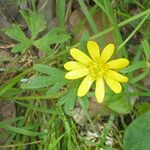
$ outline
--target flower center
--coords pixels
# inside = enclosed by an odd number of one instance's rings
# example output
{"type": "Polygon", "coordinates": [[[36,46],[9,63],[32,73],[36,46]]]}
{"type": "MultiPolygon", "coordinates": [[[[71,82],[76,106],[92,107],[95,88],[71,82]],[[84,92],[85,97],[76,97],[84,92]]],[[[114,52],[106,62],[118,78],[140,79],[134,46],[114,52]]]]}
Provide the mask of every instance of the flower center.
{"type": "Polygon", "coordinates": [[[102,76],[106,75],[106,74],[108,70],[108,66],[107,68],[106,64],[100,64],[96,62],[93,62],[89,67],[90,74],[93,78],[97,79],[98,78],[104,77],[102,76]]]}

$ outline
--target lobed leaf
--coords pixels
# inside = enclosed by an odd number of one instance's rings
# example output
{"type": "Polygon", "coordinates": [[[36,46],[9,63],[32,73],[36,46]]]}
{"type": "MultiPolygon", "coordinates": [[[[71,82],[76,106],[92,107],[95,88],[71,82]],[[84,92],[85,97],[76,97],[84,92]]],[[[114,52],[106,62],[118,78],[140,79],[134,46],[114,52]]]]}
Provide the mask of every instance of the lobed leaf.
{"type": "Polygon", "coordinates": [[[30,78],[28,82],[26,83],[21,84],[21,88],[24,89],[35,89],[40,88],[47,87],[53,84],[54,82],[53,78],[52,78],[48,76],[42,76],[36,75],[38,76],[32,76],[34,77],[30,78]]]}
{"type": "Polygon", "coordinates": [[[11,26],[13,27],[7,28],[4,29],[5,34],[6,34],[11,38],[21,43],[15,45],[12,49],[12,52],[17,53],[15,52],[20,52],[24,53],[26,50],[27,49],[32,45],[33,41],[27,38],[23,31],[22,30],[19,26],[20,25],[14,24],[11,26]]]}
{"type": "Polygon", "coordinates": [[[20,43],[15,45],[11,50],[11,51],[15,53],[20,52],[24,53],[26,50],[27,49],[32,45],[32,40],[28,39],[25,40],[20,43]]]}
{"type": "Polygon", "coordinates": [[[18,26],[20,25],[14,24],[12,26],[8,28],[4,28],[4,30],[3,30],[5,33],[7,35],[11,38],[17,41],[21,42],[25,40],[26,42],[27,38],[26,36],[20,27],[18,26]]]}
{"type": "Polygon", "coordinates": [[[62,71],[56,68],[41,64],[37,64],[33,66],[33,69],[37,71],[38,72],[49,75],[53,77],[53,79],[56,79],[57,77],[58,81],[62,81],[60,80],[64,81],[65,80],[66,82],[65,76],[65,72],[62,71]]]}
{"type": "Polygon", "coordinates": [[[53,29],[49,31],[49,32],[39,39],[35,41],[34,40],[34,45],[39,49],[45,52],[50,53],[51,51],[50,45],[55,44],[61,43],[67,41],[70,37],[70,36],[63,32],[61,29],[57,28],[53,28],[53,29]]]}
{"type": "Polygon", "coordinates": [[[64,107],[65,112],[68,114],[72,111],[75,105],[75,103],[77,96],[77,91],[79,83],[80,82],[76,82],[74,81],[73,83],[66,94],[61,98],[59,100],[57,104],[61,106],[63,105],[64,107]]]}
{"type": "Polygon", "coordinates": [[[57,94],[62,87],[68,83],[68,81],[61,81],[63,82],[58,82],[54,84],[54,85],[50,87],[46,93],[46,96],[49,96],[57,94]]]}
{"type": "Polygon", "coordinates": [[[46,65],[38,64],[33,66],[33,69],[40,73],[45,74],[46,74],[46,75],[41,75],[43,76],[38,75],[31,78],[30,78],[28,82],[26,83],[21,84],[21,88],[26,89],[36,89],[44,87],[49,87],[48,92],[47,90],[46,94],[48,96],[50,96],[58,93],[60,89],[68,83],[68,80],[65,79],[65,72],[62,71],[56,68],[51,67],[46,65]],[[47,75],[48,75],[49,76],[45,76],[47,75]],[[48,86],[52,86],[50,87],[48,86]]]}
{"type": "Polygon", "coordinates": [[[28,27],[30,30],[32,34],[32,38],[33,37],[35,38],[38,34],[39,33],[45,29],[46,27],[46,22],[44,17],[41,13],[36,11],[29,10],[27,11],[20,11],[21,14],[25,20],[28,26],[28,27]]]}

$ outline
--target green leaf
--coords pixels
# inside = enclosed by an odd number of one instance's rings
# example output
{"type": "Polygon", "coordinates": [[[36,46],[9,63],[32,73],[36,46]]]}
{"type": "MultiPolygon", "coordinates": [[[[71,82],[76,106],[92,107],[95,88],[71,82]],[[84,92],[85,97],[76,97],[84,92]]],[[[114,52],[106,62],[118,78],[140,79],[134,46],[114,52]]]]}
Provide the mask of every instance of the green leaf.
{"type": "Polygon", "coordinates": [[[78,0],[79,3],[86,18],[91,28],[95,34],[99,32],[96,25],[95,24],[95,23],[92,17],[90,12],[87,7],[84,1],[82,0],[78,0]]]}
{"type": "Polygon", "coordinates": [[[62,74],[63,73],[64,75],[64,72],[59,70],[59,69],[52,67],[51,67],[47,65],[39,64],[37,64],[33,66],[33,69],[37,71],[38,72],[49,75],[53,75],[54,76],[58,74],[62,74]]]}
{"type": "Polygon", "coordinates": [[[137,76],[129,80],[130,81],[128,82],[133,84],[141,80],[146,77],[149,73],[150,72],[149,69],[145,69],[144,72],[137,76]]]}
{"type": "MultiPolygon", "coordinates": [[[[140,61],[141,56],[142,52],[141,48],[139,47],[135,47],[138,49],[135,54],[135,58],[134,56],[132,63],[135,64],[140,61]]],[[[135,48],[134,46],[133,48],[135,48]]]]}
{"type": "Polygon", "coordinates": [[[136,116],[139,116],[149,111],[150,111],[150,103],[146,102],[141,102],[143,103],[139,103],[135,104],[135,110],[136,108],[135,112],[136,116]]]}
{"type": "Polygon", "coordinates": [[[46,22],[44,17],[40,12],[28,10],[29,11],[20,11],[21,14],[25,20],[27,24],[29,29],[30,29],[31,32],[33,37],[35,38],[37,35],[39,33],[45,29],[46,27],[46,22]]]}
{"type": "Polygon", "coordinates": [[[62,87],[67,84],[68,80],[66,83],[66,81],[62,82],[64,81],[60,82],[55,83],[52,87],[50,87],[46,93],[46,96],[49,96],[57,94],[62,87]]]}
{"type": "Polygon", "coordinates": [[[135,63],[131,65],[130,66],[120,70],[121,73],[127,73],[132,72],[138,69],[142,68],[142,69],[147,67],[147,63],[144,61],[140,61],[137,63],[135,63]]]}
{"type": "Polygon", "coordinates": [[[5,33],[7,35],[11,38],[17,41],[22,42],[25,40],[27,40],[27,38],[23,31],[22,30],[19,26],[20,25],[14,24],[12,26],[8,28],[4,28],[3,30],[5,33]]]}
{"type": "Polygon", "coordinates": [[[51,67],[46,65],[38,64],[36,65],[35,66],[34,64],[33,69],[41,73],[43,73],[49,75],[50,75],[54,82],[53,86],[50,87],[46,93],[47,96],[50,96],[58,93],[61,88],[68,83],[68,80],[65,79],[65,72],[62,71],[56,68],[51,67]]]}
{"type": "Polygon", "coordinates": [[[107,106],[114,111],[121,114],[126,114],[130,112],[131,110],[131,106],[129,102],[126,97],[125,97],[121,94],[116,94],[112,96],[106,96],[106,97],[105,101],[107,106]]]}
{"type": "Polygon", "coordinates": [[[57,104],[61,106],[63,105],[64,107],[65,112],[68,114],[72,111],[75,105],[76,97],[77,99],[77,91],[79,84],[79,82],[75,81],[74,81],[66,94],[61,98],[59,100],[57,104]]]}
{"type": "Polygon", "coordinates": [[[87,40],[88,42],[90,35],[89,37],[89,32],[86,30],[84,31],[79,43],[80,43],[79,47],[82,51],[83,49],[83,52],[88,52],[86,51],[87,47],[87,40]]]}
{"type": "Polygon", "coordinates": [[[143,47],[146,59],[147,62],[149,62],[150,58],[150,46],[147,40],[145,40],[141,42],[142,46],[143,47]]]}
{"type": "Polygon", "coordinates": [[[62,135],[53,142],[50,142],[48,148],[50,150],[55,149],[57,146],[57,144],[61,143],[61,139],[64,137],[65,133],[62,133],[64,134],[60,134],[62,135]]]}
{"type": "Polygon", "coordinates": [[[63,28],[64,28],[65,22],[65,9],[66,11],[65,6],[65,0],[58,0],[56,4],[57,12],[58,22],[60,27],[63,28]]]}
{"type": "Polygon", "coordinates": [[[82,101],[83,106],[87,111],[89,107],[89,100],[87,96],[85,96],[81,98],[80,97],[79,101],[82,101]]]}
{"type": "Polygon", "coordinates": [[[61,88],[68,83],[68,80],[65,79],[65,72],[62,71],[56,68],[51,67],[46,65],[38,64],[33,66],[33,69],[40,73],[48,75],[49,76],[42,75],[44,76],[38,76],[40,75],[34,76],[32,79],[31,77],[27,83],[25,83],[21,84],[21,88],[26,89],[36,89],[38,88],[47,87],[51,86],[46,93],[47,96],[50,96],[58,93],[61,88]]]}
{"type": "Polygon", "coordinates": [[[132,122],[128,127],[125,132],[124,139],[124,149],[127,150],[149,150],[150,148],[150,111],[148,111],[148,112],[142,115],[132,122]]]}
{"type": "Polygon", "coordinates": [[[34,45],[39,49],[49,54],[51,51],[50,45],[55,44],[61,43],[67,41],[70,37],[70,36],[63,32],[61,29],[57,28],[53,28],[53,29],[49,31],[49,32],[39,39],[35,41],[34,40],[34,45]]]}
{"type": "Polygon", "coordinates": [[[23,126],[22,128],[16,127],[9,125],[7,124],[9,123],[1,122],[0,124],[0,128],[2,128],[9,131],[20,134],[30,136],[37,136],[41,137],[41,136],[46,134],[42,132],[35,132],[24,129],[27,127],[24,128],[23,126]]]}
{"type": "Polygon", "coordinates": [[[53,84],[54,82],[53,78],[52,78],[48,76],[42,76],[36,75],[38,76],[35,76],[29,79],[30,80],[26,83],[21,84],[21,88],[24,89],[35,89],[40,88],[47,87],[53,84]]]}
{"type": "Polygon", "coordinates": [[[117,149],[106,146],[105,145],[104,150],[117,150],[117,149]]]}
{"type": "Polygon", "coordinates": [[[52,48],[48,45],[45,45],[45,44],[44,40],[42,43],[38,42],[39,43],[35,42],[34,41],[34,46],[35,46],[40,50],[44,52],[45,54],[49,54],[49,56],[52,52],[52,48]]]}
{"type": "Polygon", "coordinates": [[[15,40],[20,42],[20,43],[16,45],[12,48],[12,52],[17,53],[15,52],[20,52],[24,53],[26,50],[27,49],[32,45],[33,41],[27,38],[26,36],[19,26],[15,24],[13,24],[12,27],[8,28],[5,28],[4,30],[5,34],[6,34],[11,38],[15,40]]]}
{"type": "Polygon", "coordinates": [[[24,53],[28,48],[32,45],[33,41],[29,39],[27,39],[22,42],[14,46],[11,50],[11,51],[15,53],[20,52],[24,53]]]}
{"type": "Polygon", "coordinates": [[[56,82],[67,81],[65,78],[65,72],[62,71],[56,68],[45,65],[39,64],[36,65],[35,66],[34,64],[33,69],[41,73],[46,74],[52,76],[53,80],[54,79],[58,81],[56,82]]]}

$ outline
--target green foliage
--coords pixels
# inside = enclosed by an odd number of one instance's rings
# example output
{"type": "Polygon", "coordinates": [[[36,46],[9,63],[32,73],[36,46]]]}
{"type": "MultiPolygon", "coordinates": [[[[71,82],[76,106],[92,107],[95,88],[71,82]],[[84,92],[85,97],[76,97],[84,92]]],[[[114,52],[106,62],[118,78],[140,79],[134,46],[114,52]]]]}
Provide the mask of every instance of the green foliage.
{"type": "MultiPolygon", "coordinates": [[[[51,96],[56,95],[58,94],[60,89],[68,83],[69,81],[65,79],[65,72],[62,71],[56,68],[45,65],[39,64],[37,64],[33,66],[33,69],[43,75],[35,75],[28,79],[30,80],[25,83],[22,83],[20,87],[23,89],[33,89],[33,90],[41,88],[48,88],[47,93],[46,91],[46,96],[51,96]]],[[[68,91],[59,99],[57,104],[60,106],[63,106],[66,113],[69,114],[73,111],[77,97],[77,91],[79,84],[79,82],[75,81],[71,83],[71,86],[70,86],[68,91]]],[[[83,99],[83,104],[84,104],[86,109],[88,109],[88,99],[89,98],[85,97],[83,99]]]]}
{"type": "Polygon", "coordinates": [[[122,94],[118,94],[110,96],[106,96],[106,100],[105,101],[107,106],[112,110],[120,114],[126,114],[130,112],[131,110],[131,105],[128,100],[126,96],[125,96],[121,93],[122,94]]]}
{"type": "Polygon", "coordinates": [[[117,149],[109,147],[104,147],[105,150],[117,150],[117,149]]]}
{"type": "Polygon", "coordinates": [[[35,129],[36,130],[38,126],[38,124],[32,125],[34,126],[23,127],[19,128],[21,127],[15,127],[11,125],[8,125],[11,123],[9,122],[14,123],[15,122],[23,119],[23,117],[20,117],[20,118],[8,120],[11,122],[6,121],[0,122],[0,128],[2,129],[6,129],[11,132],[14,133],[12,132],[16,133],[28,136],[39,136],[39,137],[45,134],[45,133],[38,132],[34,131],[30,131],[31,129],[35,129]]]}
{"type": "Polygon", "coordinates": [[[141,102],[143,103],[137,103],[135,106],[135,110],[136,108],[135,112],[136,116],[139,116],[149,111],[150,111],[150,103],[146,102],[141,102]]]}
{"type": "MultiPolygon", "coordinates": [[[[149,20],[150,10],[148,6],[146,0],[139,2],[136,0],[128,1],[130,0],[119,1],[115,4],[108,0],[104,1],[93,0],[94,6],[89,10],[84,0],[70,1],[66,7],[67,0],[56,0],[56,13],[58,21],[58,26],[48,31],[44,17],[40,12],[36,10],[35,0],[31,0],[33,10],[20,11],[27,25],[30,34],[27,37],[19,25],[15,24],[3,31],[9,36],[18,43],[12,48],[12,52],[19,52],[23,53],[34,46],[35,47],[48,55],[51,54],[55,44],[57,44],[55,47],[57,53],[54,53],[41,59],[38,57],[32,61],[33,67],[12,69],[8,67],[2,76],[2,79],[6,77],[0,88],[0,100],[13,100],[17,109],[16,118],[12,121],[1,121],[0,127],[10,134],[9,139],[4,146],[0,146],[5,149],[27,149],[27,144],[32,149],[52,149],[56,150],[65,149],[98,149],[102,148],[108,150],[123,149],[122,136],[123,131],[119,129],[121,122],[125,128],[128,122],[121,116],[122,119],[116,127],[116,120],[115,118],[117,114],[125,114],[131,112],[131,104],[128,99],[133,96],[150,96],[150,92],[149,88],[144,86],[140,80],[144,79],[149,73],[150,50],[149,39],[149,32],[143,31],[143,24],[147,23],[149,30],[149,20]],[[126,93],[116,94],[107,90],[104,103],[99,105],[104,105],[112,110],[109,118],[104,116],[102,112],[93,117],[90,113],[91,104],[89,107],[90,94],[81,98],[77,97],[77,92],[79,85],[79,81],[69,81],[65,79],[65,72],[60,69],[69,56],[68,52],[71,47],[77,47],[82,50],[86,50],[86,42],[89,40],[95,40],[103,43],[103,36],[113,32],[115,33],[114,40],[117,47],[117,55],[124,56],[130,60],[130,66],[120,71],[129,77],[129,82],[124,85],[126,93]],[[72,2],[79,3],[85,17],[76,28],[72,28],[72,31],[77,31],[74,35],[84,30],[82,37],[78,43],[74,43],[77,39],[72,38],[68,43],[67,48],[65,44],[58,45],[63,42],[67,41],[70,37],[66,32],[66,22],[71,18],[67,18],[70,14],[69,7],[72,2]],[[80,134],[83,128],[78,128],[76,123],[72,118],[76,101],[77,99],[90,125],[89,131],[93,130],[98,136],[98,141],[92,137],[92,140],[88,140],[80,134]],[[99,18],[105,29],[98,32],[99,26],[92,15],[97,12],[103,15],[99,18]],[[107,137],[109,140],[109,134],[114,140],[115,148],[107,145],[107,137]],[[101,126],[101,119],[106,125],[101,135],[97,129],[101,126]],[[130,9],[129,2],[138,8],[128,12],[126,8],[130,9]],[[27,82],[23,83],[18,87],[22,79],[32,75],[27,82]],[[89,26],[85,23],[89,23],[94,35],[83,27],[89,26]],[[122,36],[122,32],[127,31],[130,26],[132,31],[122,36]],[[6,83],[7,78],[11,73],[15,76],[6,83]],[[136,31],[140,37],[141,43],[137,40],[136,31]],[[95,128],[95,122],[100,121],[99,126],[95,128]],[[43,64],[53,64],[54,68],[43,64]],[[133,88],[130,92],[129,85],[133,88]],[[118,4],[123,4],[119,8],[118,4]],[[139,13],[134,15],[130,13],[139,13]],[[109,19],[109,23],[105,20],[109,19]],[[126,2],[125,6],[124,8],[124,2],[126,2]],[[133,52],[130,51],[132,47],[133,52]],[[105,121],[108,119],[107,124],[105,121]],[[122,20],[124,21],[117,23],[122,20]]],[[[139,117],[132,122],[127,129],[124,138],[124,146],[125,150],[145,150],[150,149],[149,142],[149,126],[150,104],[144,102],[135,104],[133,110],[134,116],[139,117]]],[[[16,58],[0,56],[0,62],[15,62],[16,58]]],[[[43,11],[44,7],[48,4],[48,0],[46,0],[43,5],[39,9],[43,11]]],[[[22,7],[21,2],[26,0],[17,0],[22,7]]],[[[91,88],[91,93],[92,97],[95,95],[91,88]]],[[[99,47],[104,47],[101,43],[99,47]]],[[[6,138],[2,134],[1,138],[6,138]]],[[[22,54],[19,59],[22,59],[22,54]]],[[[102,107],[104,112],[106,110],[102,107]]],[[[12,2],[15,0],[9,0],[12,2]]],[[[76,11],[76,6],[74,7],[76,11]]]]}
{"type": "Polygon", "coordinates": [[[48,97],[49,96],[57,93],[59,90],[61,88],[69,82],[64,78],[64,74],[65,74],[64,72],[56,68],[51,67],[46,65],[38,64],[33,66],[33,69],[40,73],[45,74],[47,75],[36,75],[29,79],[29,81],[25,83],[21,84],[21,88],[26,89],[34,89],[43,88],[51,86],[47,92],[48,97]]]}
{"type": "Polygon", "coordinates": [[[73,109],[75,105],[75,102],[77,98],[77,91],[79,84],[80,83],[75,81],[71,84],[71,88],[70,86],[69,89],[65,95],[61,98],[59,100],[57,104],[60,106],[64,105],[63,106],[66,113],[72,115],[70,114],[73,109]]]}
{"type": "Polygon", "coordinates": [[[86,18],[88,21],[92,29],[95,34],[98,33],[98,30],[96,26],[90,13],[87,8],[87,7],[84,2],[83,0],[78,0],[79,3],[83,11],[85,16],[86,16],[86,18]]]}
{"type": "Polygon", "coordinates": [[[12,48],[12,52],[20,52],[20,50],[23,54],[27,48],[28,49],[32,44],[34,42],[26,37],[26,36],[19,26],[20,25],[13,24],[12,27],[5,29],[4,30],[7,35],[13,39],[21,43],[18,43],[20,44],[14,45],[16,46],[12,48]]]}
{"type": "Polygon", "coordinates": [[[82,106],[83,104],[82,108],[83,106],[87,111],[89,107],[89,100],[87,96],[83,96],[85,97],[79,99],[79,101],[82,101],[82,106]]]}
{"type": "Polygon", "coordinates": [[[83,33],[82,38],[81,36],[79,48],[82,50],[83,50],[84,53],[85,51],[87,48],[86,49],[86,44],[89,39],[89,33],[86,29],[83,33]]]}
{"type": "Polygon", "coordinates": [[[51,85],[53,81],[54,80],[50,77],[46,76],[42,76],[36,75],[37,76],[33,76],[32,79],[31,77],[27,83],[23,83],[21,86],[22,89],[34,89],[47,87],[51,85]]]}
{"type": "Polygon", "coordinates": [[[46,74],[51,76],[51,77],[55,82],[59,82],[63,81],[67,82],[67,81],[64,76],[65,74],[66,73],[62,71],[57,68],[52,67],[45,65],[39,64],[37,64],[33,66],[33,69],[40,73],[46,74]]]}
{"type": "Polygon", "coordinates": [[[139,81],[146,77],[149,73],[149,69],[147,68],[143,70],[145,71],[144,72],[137,76],[132,79],[130,79],[130,83],[134,84],[134,83],[139,81]]]}
{"type": "Polygon", "coordinates": [[[57,0],[56,6],[57,10],[57,15],[58,13],[57,18],[58,16],[58,21],[59,27],[63,29],[65,24],[65,10],[66,12],[65,7],[65,0],[57,0]]]}
{"type": "Polygon", "coordinates": [[[46,22],[44,17],[40,12],[28,10],[29,11],[20,11],[20,12],[27,24],[32,34],[32,38],[33,37],[35,38],[38,34],[39,33],[45,29],[46,27],[46,22]]]}
{"type": "Polygon", "coordinates": [[[12,27],[5,29],[7,28],[4,29],[5,33],[6,34],[11,38],[17,41],[21,42],[27,39],[26,35],[24,33],[19,26],[20,25],[13,24],[12,27]]]}
{"type": "Polygon", "coordinates": [[[128,127],[125,132],[124,139],[124,149],[127,150],[146,150],[150,149],[150,125],[149,127],[150,123],[150,111],[148,111],[148,112],[142,115],[133,121],[128,127]]]}
{"type": "Polygon", "coordinates": [[[62,138],[64,137],[65,133],[63,134],[51,144],[51,142],[48,147],[49,150],[54,149],[56,149],[54,148],[58,145],[56,144],[59,144],[62,138]]]}
{"type": "Polygon", "coordinates": [[[141,43],[145,54],[145,58],[148,63],[150,59],[150,46],[147,40],[143,40],[145,41],[141,41],[143,42],[141,43]]]}
{"type": "Polygon", "coordinates": [[[18,44],[12,48],[12,52],[17,53],[15,52],[19,52],[23,53],[33,45],[40,50],[41,50],[47,54],[50,54],[52,51],[49,45],[61,43],[67,41],[70,37],[69,35],[64,32],[65,31],[59,28],[54,28],[52,29],[47,33],[41,37],[42,38],[37,39],[39,33],[40,33],[46,29],[46,22],[43,15],[40,12],[28,10],[29,11],[21,11],[20,10],[21,14],[26,22],[31,33],[31,35],[30,39],[26,37],[26,36],[22,30],[19,26],[15,24],[11,26],[13,27],[3,29],[5,33],[6,34],[11,38],[21,43],[18,44]]]}
{"type": "Polygon", "coordinates": [[[69,35],[65,34],[64,31],[59,28],[54,28],[51,30],[42,37],[39,39],[35,41],[34,42],[33,44],[40,50],[41,50],[48,54],[49,53],[51,52],[51,47],[50,49],[49,45],[61,43],[66,41],[70,38],[69,35]]]}

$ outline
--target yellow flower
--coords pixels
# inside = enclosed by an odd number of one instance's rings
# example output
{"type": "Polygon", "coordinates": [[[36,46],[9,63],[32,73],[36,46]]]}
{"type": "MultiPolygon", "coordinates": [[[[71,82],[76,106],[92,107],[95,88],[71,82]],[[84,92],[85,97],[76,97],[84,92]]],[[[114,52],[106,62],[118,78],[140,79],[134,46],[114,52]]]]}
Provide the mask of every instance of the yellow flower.
{"type": "Polygon", "coordinates": [[[85,77],[81,83],[78,89],[77,96],[81,97],[87,94],[90,88],[94,81],[96,81],[96,85],[95,94],[97,100],[100,104],[102,102],[104,98],[105,92],[104,80],[105,80],[108,86],[116,93],[120,93],[122,89],[120,82],[127,82],[128,78],[113,70],[118,70],[124,68],[129,65],[129,61],[127,59],[123,58],[118,59],[110,61],[109,60],[113,54],[114,52],[114,44],[111,43],[106,46],[100,54],[100,50],[98,44],[94,41],[88,41],[87,46],[88,51],[90,55],[90,57],[88,56],[78,49],[74,48],[71,49],[70,52],[72,56],[76,61],[70,61],[66,63],[65,62],[64,68],[70,72],[66,73],[65,78],[68,79],[72,80],[80,78],[85,77]]]}

